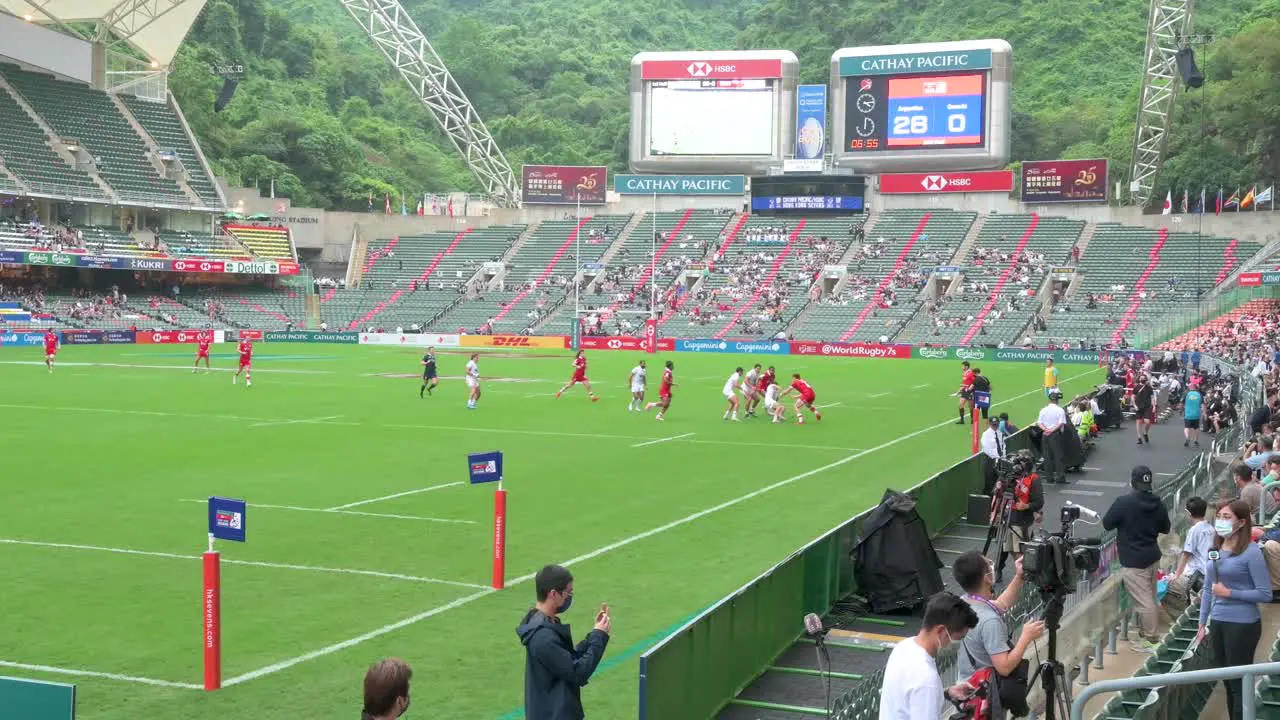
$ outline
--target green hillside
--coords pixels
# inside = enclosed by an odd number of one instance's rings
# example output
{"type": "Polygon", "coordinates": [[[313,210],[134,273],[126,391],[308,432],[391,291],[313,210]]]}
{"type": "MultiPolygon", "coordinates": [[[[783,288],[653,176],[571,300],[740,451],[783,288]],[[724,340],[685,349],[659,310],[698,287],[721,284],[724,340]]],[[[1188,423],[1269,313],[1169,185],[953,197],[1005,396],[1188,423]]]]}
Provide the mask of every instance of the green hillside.
{"type": "MultiPolygon", "coordinates": [[[[1106,156],[1122,169],[1128,164],[1139,85],[1147,3],[1136,0],[1036,3],[1019,0],[773,0],[739,3],[717,0],[575,3],[558,0],[407,0],[404,4],[477,107],[515,169],[523,162],[603,164],[625,169],[629,119],[627,72],[631,55],[645,49],[787,48],[799,54],[805,82],[826,82],[829,55],[837,47],[990,37],[1007,38],[1015,48],[1014,159],[1106,156]]],[[[364,210],[368,198],[422,193],[475,188],[475,182],[432,119],[336,0],[216,0],[208,4],[178,57],[171,85],[218,171],[244,184],[275,180],[277,192],[306,205],[364,210]],[[208,72],[210,61],[243,59],[248,73],[230,107],[218,115],[211,108],[222,81],[208,72]]],[[[1220,0],[1199,6],[1196,32],[1215,34],[1215,42],[1200,51],[1200,63],[1210,78],[1205,90],[1190,92],[1180,103],[1164,181],[1175,188],[1259,183],[1280,176],[1280,25],[1280,0],[1220,0]]]]}

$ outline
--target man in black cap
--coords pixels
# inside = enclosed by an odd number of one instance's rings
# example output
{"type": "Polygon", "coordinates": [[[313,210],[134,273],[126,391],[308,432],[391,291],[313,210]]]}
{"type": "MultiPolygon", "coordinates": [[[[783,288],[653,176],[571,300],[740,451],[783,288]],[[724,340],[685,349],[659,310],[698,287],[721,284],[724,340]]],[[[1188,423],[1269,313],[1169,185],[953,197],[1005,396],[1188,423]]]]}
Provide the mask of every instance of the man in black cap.
{"type": "Polygon", "coordinates": [[[1158,535],[1170,532],[1171,526],[1168,514],[1160,499],[1153,493],[1153,474],[1148,466],[1135,466],[1131,473],[1132,492],[1116,499],[1103,518],[1104,529],[1117,531],[1117,545],[1124,587],[1133,601],[1139,621],[1139,640],[1134,643],[1134,648],[1141,651],[1153,651],[1158,637],[1158,605],[1156,601],[1156,572],[1161,556],[1158,535]]]}

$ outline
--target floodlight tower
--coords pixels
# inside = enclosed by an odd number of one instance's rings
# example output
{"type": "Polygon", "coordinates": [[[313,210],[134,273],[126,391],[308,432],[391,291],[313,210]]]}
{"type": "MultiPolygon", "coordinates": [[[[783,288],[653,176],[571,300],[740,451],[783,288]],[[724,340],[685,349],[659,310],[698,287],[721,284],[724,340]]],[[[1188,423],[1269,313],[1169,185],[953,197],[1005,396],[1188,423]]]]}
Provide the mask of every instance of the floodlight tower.
{"type": "Polygon", "coordinates": [[[1191,32],[1194,12],[1194,0],[1151,0],[1150,4],[1143,64],[1144,71],[1133,148],[1130,176],[1131,203],[1141,207],[1150,203],[1163,164],[1180,77],[1175,58],[1184,40],[1191,32]]]}

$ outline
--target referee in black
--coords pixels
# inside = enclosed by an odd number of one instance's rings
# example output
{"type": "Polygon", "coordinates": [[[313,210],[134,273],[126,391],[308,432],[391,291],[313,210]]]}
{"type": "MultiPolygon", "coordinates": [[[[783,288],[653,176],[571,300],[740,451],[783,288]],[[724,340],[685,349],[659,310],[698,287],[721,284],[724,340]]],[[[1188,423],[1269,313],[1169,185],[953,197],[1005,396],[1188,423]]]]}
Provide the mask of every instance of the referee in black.
{"type": "Polygon", "coordinates": [[[428,347],[422,360],[423,370],[423,381],[420,391],[420,400],[425,394],[431,394],[438,384],[436,359],[434,353],[434,347],[428,347]]]}

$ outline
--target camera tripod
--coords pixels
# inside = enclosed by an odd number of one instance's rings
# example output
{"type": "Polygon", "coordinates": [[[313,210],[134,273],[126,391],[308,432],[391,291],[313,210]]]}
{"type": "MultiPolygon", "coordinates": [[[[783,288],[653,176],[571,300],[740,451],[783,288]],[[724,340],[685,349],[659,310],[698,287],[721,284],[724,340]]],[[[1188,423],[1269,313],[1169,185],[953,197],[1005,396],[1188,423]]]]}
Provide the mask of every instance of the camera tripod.
{"type": "Polygon", "coordinates": [[[1047,633],[1047,657],[1039,666],[1028,682],[1028,687],[1032,686],[1039,676],[1045,699],[1045,710],[1044,719],[1049,720],[1068,720],[1071,703],[1071,683],[1067,676],[1064,665],[1057,659],[1057,636],[1063,612],[1066,592],[1065,588],[1042,589],[1042,597],[1045,603],[1044,620],[1047,633]]]}
{"type": "Polygon", "coordinates": [[[1010,532],[1010,521],[1015,499],[1015,495],[1012,480],[1002,477],[997,484],[998,494],[993,495],[988,531],[982,553],[995,564],[997,577],[1001,576],[1007,555],[1006,549],[1007,539],[1010,532]],[[991,550],[994,542],[994,554],[991,550]]]}

